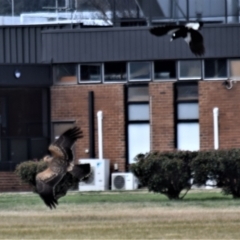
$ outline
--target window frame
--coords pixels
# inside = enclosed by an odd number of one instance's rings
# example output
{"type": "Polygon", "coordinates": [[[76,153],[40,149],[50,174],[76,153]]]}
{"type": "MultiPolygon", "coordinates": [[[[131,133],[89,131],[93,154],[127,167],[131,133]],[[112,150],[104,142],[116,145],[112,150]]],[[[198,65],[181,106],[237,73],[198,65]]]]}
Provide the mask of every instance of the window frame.
{"type": "Polygon", "coordinates": [[[53,79],[53,84],[56,85],[77,85],[79,80],[79,67],[78,65],[80,64],[74,63],[62,63],[58,64],[54,64],[52,69],[53,79]],[[76,81],[74,82],[65,82],[57,81],[57,77],[56,68],[57,67],[61,65],[71,65],[69,64],[75,65],[76,74],[75,78],[76,76],[76,81]]]}
{"type": "Polygon", "coordinates": [[[126,158],[126,162],[127,170],[130,163],[131,164],[132,163],[129,158],[130,149],[129,148],[129,126],[133,124],[135,125],[148,124],[149,124],[149,135],[150,133],[149,140],[149,146],[150,148],[149,151],[151,148],[151,106],[149,92],[149,87],[148,83],[141,83],[137,84],[125,84],[124,86],[125,94],[124,98],[125,114],[125,140],[126,158]],[[148,104],[149,106],[149,120],[129,120],[129,105],[137,105],[140,104],[148,104]],[[147,87],[148,89],[148,100],[132,101],[128,101],[128,89],[135,86],[138,87],[147,87]]]}
{"type": "Polygon", "coordinates": [[[213,58],[215,59],[204,59],[203,62],[203,79],[207,81],[212,80],[212,81],[216,80],[214,81],[220,80],[218,81],[226,80],[228,79],[230,74],[228,73],[230,72],[229,63],[228,59],[223,59],[221,60],[226,60],[226,77],[212,77],[214,78],[209,77],[205,77],[205,61],[208,60],[220,60],[222,59],[217,59],[213,58]]]}
{"type": "Polygon", "coordinates": [[[152,78],[153,79],[152,75],[153,75],[152,61],[128,61],[127,64],[127,81],[130,82],[151,82],[152,78]],[[149,63],[149,70],[150,76],[149,78],[139,79],[131,79],[131,66],[130,68],[131,63],[145,63],[143,62],[148,63],[149,63]]]}
{"type": "Polygon", "coordinates": [[[124,61],[118,61],[113,63],[125,63],[126,71],[126,79],[124,80],[105,80],[105,64],[108,63],[110,62],[104,62],[103,65],[103,82],[104,84],[119,83],[126,83],[128,80],[128,62],[124,61]]]}
{"type": "Polygon", "coordinates": [[[235,77],[231,76],[231,61],[239,61],[240,63],[240,58],[230,58],[228,59],[227,60],[227,65],[228,75],[228,79],[236,80],[240,80],[240,75],[239,77],[235,77]]]}
{"type": "MultiPolygon", "coordinates": [[[[197,85],[197,89],[198,87],[198,81],[191,81],[187,80],[185,81],[179,81],[175,83],[174,84],[174,133],[174,145],[175,149],[181,150],[178,147],[179,143],[178,145],[178,124],[185,123],[197,123],[199,124],[199,128],[200,130],[200,125],[199,120],[200,116],[197,117],[199,118],[185,119],[179,119],[178,116],[178,104],[181,103],[198,103],[198,110],[199,108],[199,95],[196,96],[196,98],[184,99],[177,100],[177,90],[178,86],[183,85],[197,85]]],[[[200,135],[199,137],[199,150],[200,148],[200,135]]]]}
{"type": "Polygon", "coordinates": [[[178,61],[176,60],[154,60],[156,61],[152,61],[152,78],[153,82],[162,82],[173,81],[177,81],[178,79],[178,61]],[[165,78],[161,79],[159,78],[155,78],[155,62],[164,62],[166,61],[170,62],[174,62],[175,68],[175,76],[176,74],[175,78],[165,78]]]}
{"type": "Polygon", "coordinates": [[[202,80],[204,75],[203,74],[203,61],[200,59],[185,59],[177,61],[177,77],[178,81],[191,81],[195,80],[196,81],[202,80]],[[200,63],[200,69],[201,67],[200,71],[201,75],[200,77],[192,77],[194,76],[186,77],[181,77],[180,74],[181,73],[180,68],[181,62],[185,62],[183,61],[199,61],[200,63]]]}
{"type": "Polygon", "coordinates": [[[103,63],[82,63],[78,65],[78,83],[81,84],[87,84],[102,83],[103,81],[104,76],[103,73],[104,70],[103,63]],[[82,65],[95,66],[99,66],[100,68],[100,80],[86,80],[82,81],[81,78],[81,67],[82,65]]]}

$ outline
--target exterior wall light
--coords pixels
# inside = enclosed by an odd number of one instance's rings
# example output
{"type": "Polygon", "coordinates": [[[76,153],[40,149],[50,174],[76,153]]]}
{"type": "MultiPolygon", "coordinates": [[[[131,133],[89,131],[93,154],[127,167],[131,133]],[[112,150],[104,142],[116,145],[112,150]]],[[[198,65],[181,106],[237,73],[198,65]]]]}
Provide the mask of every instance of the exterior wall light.
{"type": "Polygon", "coordinates": [[[21,77],[21,73],[17,68],[14,73],[15,78],[17,78],[17,79],[21,77]]]}

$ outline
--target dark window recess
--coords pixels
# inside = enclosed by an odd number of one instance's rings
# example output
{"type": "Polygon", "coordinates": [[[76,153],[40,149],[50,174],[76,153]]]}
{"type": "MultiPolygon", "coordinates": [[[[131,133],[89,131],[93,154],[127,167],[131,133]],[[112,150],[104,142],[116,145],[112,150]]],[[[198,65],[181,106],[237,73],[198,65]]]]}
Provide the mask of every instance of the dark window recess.
{"type": "Polygon", "coordinates": [[[227,63],[226,59],[221,59],[217,60],[215,59],[211,59],[209,60],[205,60],[204,65],[204,70],[205,78],[226,78],[227,76],[227,63]]]}
{"type": "Polygon", "coordinates": [[[48,96],[48,90],[44,89],[37,89],[33,88],[29,89],[23,89],[20,88],[16,89],[0,89],[0,166],[0,171],[13,171],[18,163],[28,160],[37,158],[38,159],[42,158],[47,152],[49,141],[49,112],[48,107],[49,103],[48,96]]]}
{"type": "Polygon", "coordinates": [[[105,82],[111,81],[115,82],[120,81],[126,81],[127,79],[126,62],[114,62],[112,63],[105,63],[104,66],[104,78],[105,82]]]}
{"type": "Polygon", "coordinates": [[[80,79],[81,77],[80,81],[82,82],[89,81],[87,82],[91,81],[96,82],[94,81],[100,82],[101,80],[101,65],[99,64],[95,64],[97,65],[81,65],[80,70],[80,79]]]}
{"type": "Polygon", "coordinates": [[[155,61],[154,64],[154,79],[175,79],[176,77],[176,65],[175,61],[155,61]]]}

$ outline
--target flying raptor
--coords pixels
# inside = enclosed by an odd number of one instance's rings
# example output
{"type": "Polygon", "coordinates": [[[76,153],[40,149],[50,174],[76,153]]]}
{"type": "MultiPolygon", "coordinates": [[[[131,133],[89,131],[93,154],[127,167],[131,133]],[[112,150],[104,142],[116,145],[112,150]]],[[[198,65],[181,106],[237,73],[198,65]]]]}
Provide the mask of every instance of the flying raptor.
{"type": "Polygon", "coordinates": [[[86,164],[74,165],[74,158],[72,148],[74,144],[78,139],[83,137],[81,129],[77,127],[74,127],[64,132],[56,141],[55,141],[50,145],[48,150],[50,151],[51,155],[44,158],[44,160],[48,165],[47,169],[41,172],[36,175],[36,191],[48,207],[55,208],[58,203],[58,198],[66,194],[68,189],[62,190],[60,195],[56,195],[56,188],[59,183],[64,180],[67,174],[71,174],[75,177],[81,180],[89,174],[91,170],[90,164],[86,164]]]}
{"type": "Polygon", "coordinates": [[[172,41],[178,38],[182,38],[186,41],[185,42],[189,45],[191,52],[197,56],[203,56],[205,52],[204,41],[203,37],[199,31],[203,25],[203,23],[201,22],[195,22],[193,23],[188,23],[184,25],[174,25],[158,26],[150,28],[150,33],[156,36],[162,36],[167,34],[171,36],[170,41],[172,41]]]}

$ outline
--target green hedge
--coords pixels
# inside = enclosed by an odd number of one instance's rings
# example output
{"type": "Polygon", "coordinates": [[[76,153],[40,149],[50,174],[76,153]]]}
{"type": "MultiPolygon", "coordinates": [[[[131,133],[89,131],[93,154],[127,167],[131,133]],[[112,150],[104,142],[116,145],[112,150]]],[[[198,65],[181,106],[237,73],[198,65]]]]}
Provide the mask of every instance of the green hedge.
{"type": "Polygon", "coordinates": [[[216,180],[216,186],[222,188],[222,192],[225,194],[231,194],[235,198],[240,198],[240,149],[230,149],[228,150],[221,150],[203,151],[199,151],[198,155],[192,160],[191,167],[194,172],[194,180],[195,184],[199,185],[204,184],[208,180],[216,180]]]}
{"type": "Polygon", "coordinates": [[[216,183],[215,187],[221,187],[223,194],[230,194],[235,198],[240,198],[240,149],[230,149],[228,150],[196,151],[197,152],[184,151],[162,152],[151,152],[145,155],[140,153],[136,157],[136,163],[132,164],[130,168],[133,173],[137,176],[141,184],[148,187],[149,191],[165,194],[170,199],[179,199],[181,191],[185,189],[187,191],[194,185],[202,186],[206,184],[209,179],[216,183]]]}
{"type": "Polygon", "coordinates": [[[190,166],[191,161],[197,154],[196,152],[184,151],[176,151],[172,152],[152,152],[146,155],[140,154],[136,156],[136,163],[132,164],[130,168],[133,173],[137,176],[141,184],[148,187],[149,191],[161,193],[166,195],[170,199],[179,199],[181,191],[185,189],[187,191],[191,188],[191,184],[192,174],[190,166]]]}
{"type": "MultiPolygon", "coordinates": [[[[35,184],[36,186],[35,178],[37,174],[38,173],[46,169],[47,167],[47,163],[42,160],[38,161],[34,161],[30,160],[21,163],[16,167],[15,172],[20,178],[23,182],[28,183],[32,188],[34,193],[35,191],[36,193],[35,184]]],[[[65,195],[66,195],[67,191],[72,188],[76,188],[78,184],[79,180],[76,178],[71,175],[73,174],[67,173],[63,178],[58,184],[55,189],[55,192],[57,199],[65,195]]]]}
{"type": "Polygon", "coordinates": [[[21,179],[23,182],[27,183],[34,188],[36,184],[35,180],[35,176],[40,172],[46,169],[47,167],[47,163],[42,160],[38,161],[34,161],[30,160],[21,163],[16,167],[15,172],[21,179]]]}

